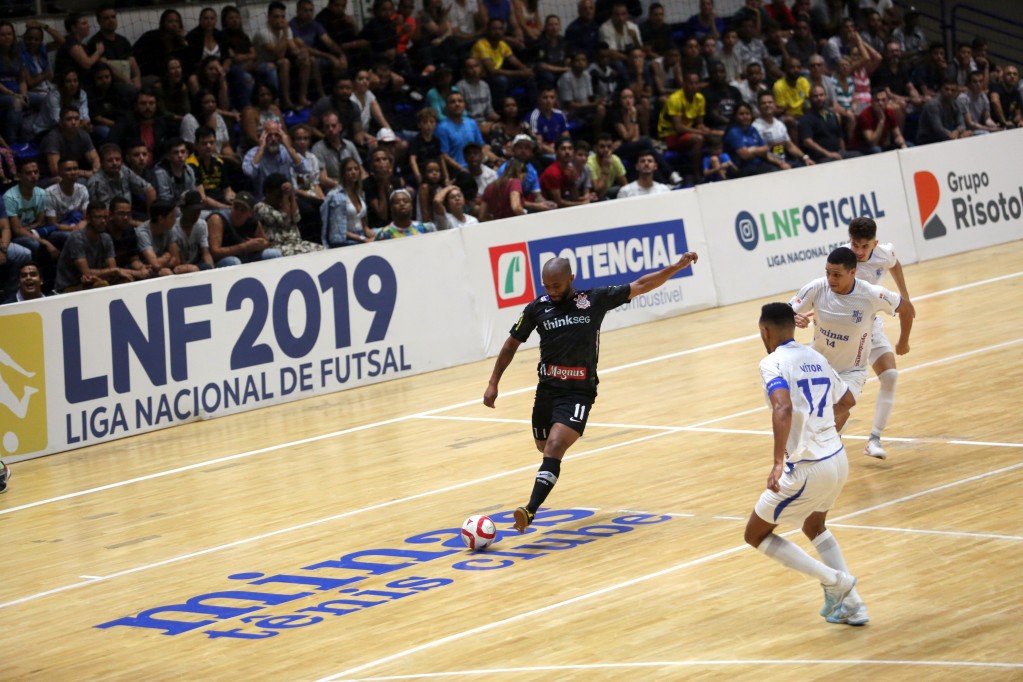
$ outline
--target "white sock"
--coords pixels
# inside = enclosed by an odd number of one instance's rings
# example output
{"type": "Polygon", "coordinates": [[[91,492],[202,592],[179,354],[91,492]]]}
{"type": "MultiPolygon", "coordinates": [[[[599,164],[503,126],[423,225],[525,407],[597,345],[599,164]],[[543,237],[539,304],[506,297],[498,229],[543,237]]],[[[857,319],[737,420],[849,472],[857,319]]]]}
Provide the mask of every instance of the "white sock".
{"type": "Polygon", "coordinates": [[[876,404],[875,416],[871,433],[871,437],[879,437],[887,425],[895,402],[895,391],[898,374],[898,369],[887,369],[878,376],[880,387],[876,404]]]}
{"type": "Polygon", "coordinates": [[[837,574],[836,570],[814,559],[797,545],[779,536],[772,533],[758,546],[757,550],[787,567],[798,571],[815,578],[822,584],[833,585],[837,580],[837,574]]]}
{"type": "MultiPolygon", "coordinates": [[[[832,568],[847,573],[849,573],[842,551],[837,541],[829,530],[824,530],[826,531],[812,541],[812,542],[823,563],[832,568]]],[[[849,594],[849,598],[854,601],[860,601],[859,595],[854,588],[849,594]]]]}

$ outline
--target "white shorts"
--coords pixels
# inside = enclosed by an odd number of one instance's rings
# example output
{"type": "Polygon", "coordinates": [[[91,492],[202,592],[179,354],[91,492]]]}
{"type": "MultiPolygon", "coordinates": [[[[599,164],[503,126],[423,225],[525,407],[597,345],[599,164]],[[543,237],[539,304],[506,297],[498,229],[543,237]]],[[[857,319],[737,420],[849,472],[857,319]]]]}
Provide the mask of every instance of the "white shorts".
{"type": "MultiPolygon", "coordinates": [[[[848,386],[854,397],[858,400],[868,375],[868,371],[866,367],[857,367],[837,372],[839,376],[848,386]]],[[[840,399],[842,396],[835,396],[840,399]]]]}
{"type": "Polygon", "coordinates": [[[826,512],[832,508],[845,483],[848,472],[848,461],[844,447],[835,455],[819,461],[803,461],[787,467],[779,482],[780,492],[776,493],[769,489],[765,489],[755,506],[755,513],[766,522],[777,525],[783,523],[799,526],[812,512],[826,512]]]}
{"type": "Polygon", "coordinates": [[[868,358],[871,366],[886,353],[894,353],[894,349],[887,337],[884,330],[884,325],[880,316],[875,316],[871,336],[871,349],[868,358]]]}

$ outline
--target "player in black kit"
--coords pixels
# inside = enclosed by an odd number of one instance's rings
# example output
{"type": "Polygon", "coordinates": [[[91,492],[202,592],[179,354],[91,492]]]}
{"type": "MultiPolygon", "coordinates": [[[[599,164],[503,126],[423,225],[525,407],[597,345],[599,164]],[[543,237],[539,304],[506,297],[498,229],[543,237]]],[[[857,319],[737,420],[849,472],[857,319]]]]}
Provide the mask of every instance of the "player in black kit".
{"type": "Polygon", "coordinates": [[[686,252],[677,262],[655,273],[646,274],[629,284],[575,291],[572,286],[574,278],[569,262],[562,258],[553,258],[545,263],[542,270],[542,282],[546,294],[527,304],[498,355],[482,402],[493,409],[498,393],[498,383],[520,345],[536,329],[540,336],[539,378],[532,415],[532,429],[537,449],[543,453],[542,463],[537,473],[529,503],[514,512],[514,527],[524,533],[558,479],[562,459],[568,449],[582,435],[597,392],[597,368],[600,327],[606,313],[640,295],[656,289],[699,258],[695,252],[686,252]]]}

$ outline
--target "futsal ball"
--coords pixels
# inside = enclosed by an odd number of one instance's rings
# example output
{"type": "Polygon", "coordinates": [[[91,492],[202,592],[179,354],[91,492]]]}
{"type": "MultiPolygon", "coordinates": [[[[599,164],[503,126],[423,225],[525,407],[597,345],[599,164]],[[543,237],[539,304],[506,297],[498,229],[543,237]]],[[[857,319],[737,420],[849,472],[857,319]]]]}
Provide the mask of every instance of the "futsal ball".
{"type": "Polygon", "coordinates": [[[481,550],[487,547],[493,543],[496,537],[496,528],[494,523],[487,515],[473,515],[466,519],[462,526],[461,533],[461,537],[465,545],[471,550],[481,550]]]}

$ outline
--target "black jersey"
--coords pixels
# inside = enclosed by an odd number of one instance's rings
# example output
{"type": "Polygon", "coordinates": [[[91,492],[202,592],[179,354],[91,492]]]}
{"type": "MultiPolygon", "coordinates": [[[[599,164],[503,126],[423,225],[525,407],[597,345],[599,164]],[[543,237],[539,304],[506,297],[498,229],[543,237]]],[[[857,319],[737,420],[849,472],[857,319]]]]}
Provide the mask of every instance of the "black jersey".
{"type": "Polygon", "coordinates": [[[596,394],[600,327],[607,312],[627,302],[630,295],[630,284],[575,291],[572,296],[555,305],[546,294],[527,304],[509,335],[524,343],[535,328],[540,336],[540,360],[537,368],[540,383],[554,388],[596,394]]]}

